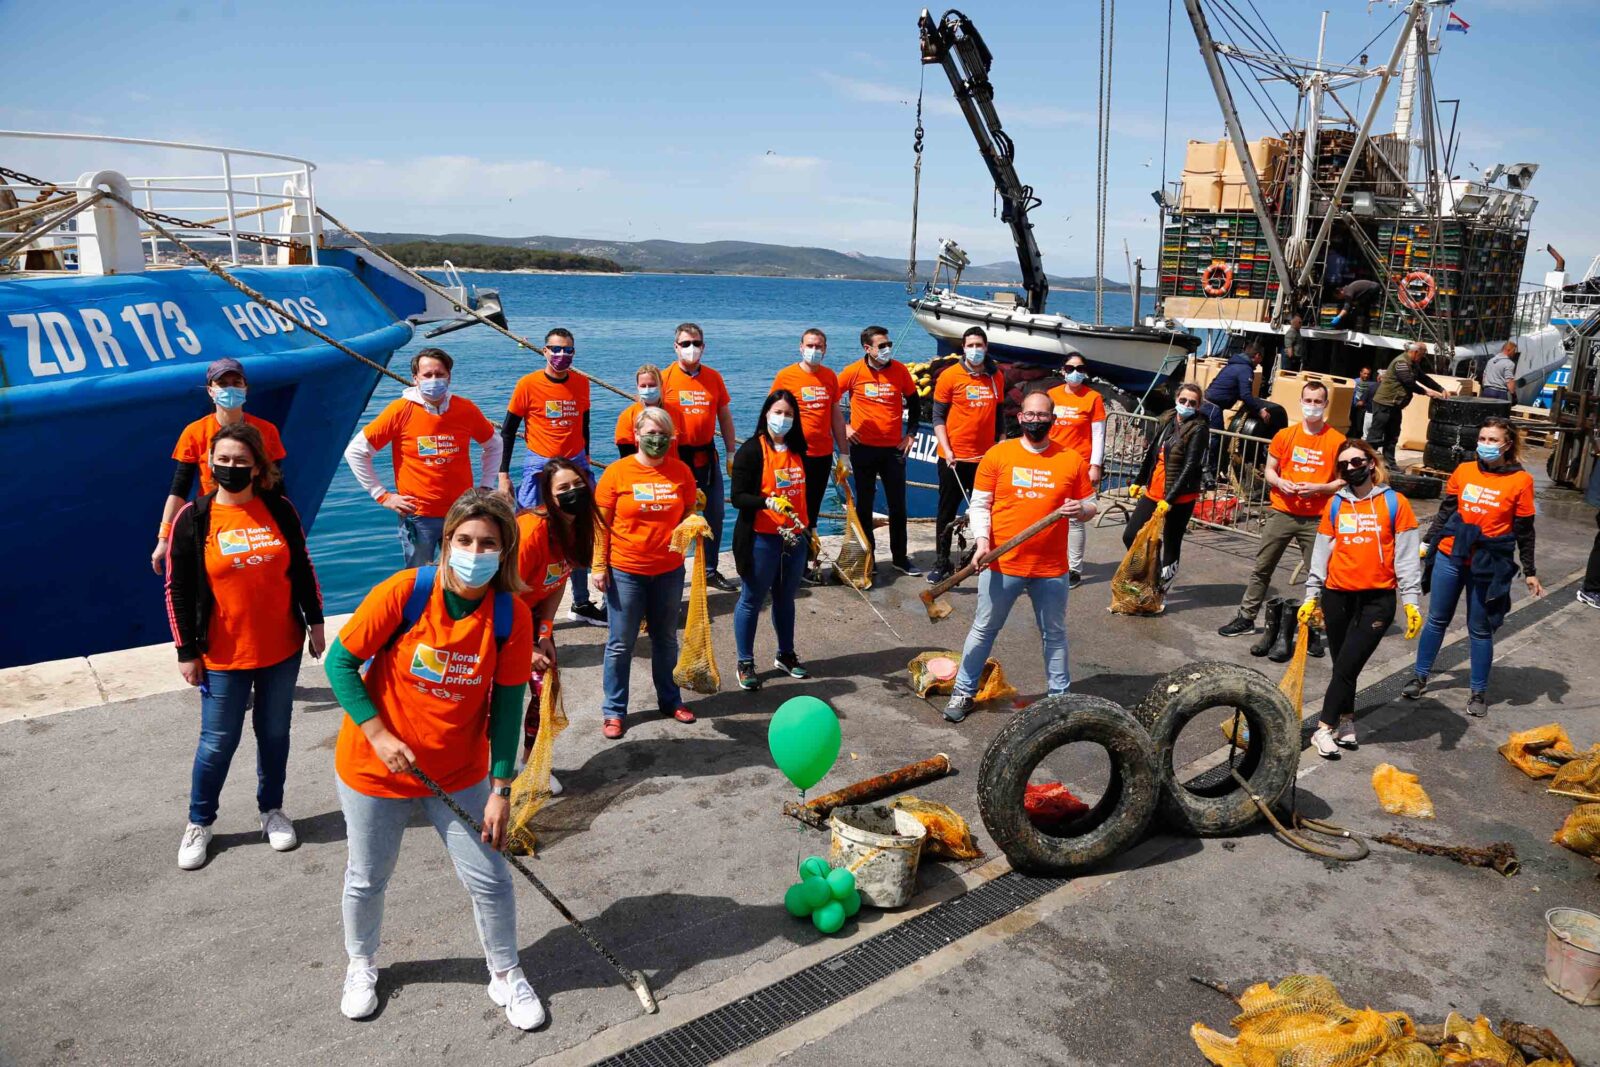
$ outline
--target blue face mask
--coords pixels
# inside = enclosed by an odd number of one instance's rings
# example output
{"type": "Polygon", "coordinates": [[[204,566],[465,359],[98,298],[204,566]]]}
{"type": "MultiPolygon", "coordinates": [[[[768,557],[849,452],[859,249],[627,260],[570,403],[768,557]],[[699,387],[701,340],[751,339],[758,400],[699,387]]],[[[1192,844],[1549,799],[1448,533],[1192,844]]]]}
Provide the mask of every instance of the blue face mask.
{"type": "Polygon", "coordinates": [[[448,395],[450,387],[449,378],[428,378],[422,380],[418,385],[419,391],[424,399],[436,405],[448,395]]]}
{"type": "Polygon", "coordinates": [[[964,349],[964,357],[967,364],[972,367],[977,367],[982,365],[985,359],[986,353],[986,347],[970,346],[964,349]]]}
{"type": "Polygon", "coordinates": [[[465,587],[479,587],[489,582],[498,571],[500,564],[500,553],[494,550],[476,553],[454,548],[449,555],[449,565],[453,574],[465,587]]]}
{"type": "Polygon", "coordinates": [[[235,410],[244,406],[247,392],[246,387],[233,387],[215,386],[212,391],[212,397],[216,406],[224,410],[235,410]]]}
{"type": "Polygon", "coordinates": [[[793,417],[787,415],[773,414],[767,415],[767,426],[770,434],[780,440],[787,435],[794,423],[793,417]]]}
{"type": "Polygon", "coordinates": [[[1067,383],[1074,385],[1083,385],[1088,379],[1086,374],[1079,370],[1071,370],[1066,374],[1065,379],[1067,383]]]}
{"type": "Polygon", "coordinates": [[[648,406],[653,406],[659,403],[661,396],[661,390],[659,386],[639,387],[639,395],[641,402],[648,406]]]}
{"type": "Polygon", "coordinates": [[[1479,459],[1488,462],[1496,462],[1502,457],[1502,449],[1498,446],[1479,443],[1476,447],[1476,451],[1479,459]]]}
{"type": "Polygon", "coordinates": [[[1195,414],[1196,408],[1192,405],[1186,405],[1182,403],[1175,404],[1175,411],[1179,417],[1189,417],[1195,414]]]}

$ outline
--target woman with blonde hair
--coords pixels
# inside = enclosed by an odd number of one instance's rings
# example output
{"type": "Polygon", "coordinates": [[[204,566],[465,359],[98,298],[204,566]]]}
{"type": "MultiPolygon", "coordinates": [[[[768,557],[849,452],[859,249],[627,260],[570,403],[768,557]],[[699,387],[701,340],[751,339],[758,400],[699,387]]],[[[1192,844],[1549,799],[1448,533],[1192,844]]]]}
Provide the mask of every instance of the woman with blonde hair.
{"type": "Polygon", "coordinates": [[[1422,582],[1417,521],[1408,500],[1389,486],[1386,469],[1375,447],[1360,438],[1347,440],[1335,456],[1337,475],[1345,484],[1326,504],[1315,540],[1300,619],[1310,622],[1320,602],[1332,657],[1330,677],[1313,743],[1321,757],[1339,759],[1341,748],[1357,748],[1353,716],[1359,674],[1371,658],[1395,618],[1398,598],[1404,603],[1406,640],[1414,639],[1423,627],[1419,604],[1422,582]]]}
{"type": "MultiPolygon", "coordinates": [[[[635,378],[638,400],[626,407],[620,414],[615,427],[614,438],[619,457],[625,458],[638,452],[638,446],[635,439],[634,423],[637,417],[645,408],[653,406],[672,414],[662,403],[662,372],[656,364],[644,363],[636,369],[635,378]]],[[[668,453],[674,458],[679,458],[675,439],[668,453]]]]}
{"type": "Polygon", "coordinates": [[[403,831],[417,805],[439,834],[470,897],[489,971],[488,995],[516,1028],[533,1029],[542,1023],[546,1013],[519,966],[514,896],[508,865],[498,851],[504,843],[526,686],[530,675],[534,644],[530,611],[517,595],[526,589],[518,574],[516,519],[508,499],[475,487],[456,500],[445,518],[440,566],[402,570],[370,591],[330,649],[326,668],[334,695],[346,713],[336,745],[337,782],[349,851],[342,905],[348,964],[340,1010],[350,1019],[364,1018],[377,1009],[377,955],[386,888],[397,862],[403,831]],[[475,834],[411,771],[415,766],[466,810],[482,810],[482,834],[475,834]]]}

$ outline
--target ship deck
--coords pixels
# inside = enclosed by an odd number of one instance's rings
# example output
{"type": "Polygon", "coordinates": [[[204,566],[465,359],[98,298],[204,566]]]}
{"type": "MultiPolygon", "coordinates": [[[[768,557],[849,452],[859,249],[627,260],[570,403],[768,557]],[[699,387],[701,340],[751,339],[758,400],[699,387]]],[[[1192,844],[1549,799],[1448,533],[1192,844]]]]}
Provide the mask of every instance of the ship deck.
{"type": "MultiPolygon", "coordinates": [[[[800,650],[817,677],[699,699],[693,727],[638,714],[623,742],[603,741],[596,716],[603,631],[561,626],[570,728],[555,747],[565,793],[539,819],[544,844],[533,868],[627,963],[648,973],[662,1007],[652,1018],[538,895],[517,880],[522,963],[553,1017],[541,1032],[514,1032],[483,994],[484,969],[466,897],[430,827],[414,821],[389,895],[378,1014],[361,1024],[342,1019],[337,1006],[344,962],[338,901],[346,852],[331,763],[340,714],[318,666],[306,663],[297,696],[287,799],[303,843],[282,855],[260,843],[251,801],[252,740],[240,746],[207,867],[193,873],[175,868],[197,722],[195,695],[169,689],[177,677],[166,651],[140,668],[132,654],[0,676],[0,748],[7,770],[0,803],[8,833],[0,885],[9,916],[0,957],[0,1063],[590,1063],[627,1050],[790,976],[1007,871],[982,828],[974,800],[978,760],[1009,709],[982,712],[953,727],[908,689],[904,666],[918,651],[961,644],[974,594],[958,591],[951,620],[930,624],[917,598],[924,583],[899,576],[869,595],[900,636],[894,637],[849,588],[809,590],[800,604],[800,650]],[[769,715],[783,700],[803,692],[826,698],[843,717],[844,749],[826,788],[946,751],[959,773],[916,792],[964,814],[990,858],[965,864],[924,862],[914,905],[895,914],[869,911],[833,939],[789,917],[780,903],[798,855],[825,851],[827,840],[778,814],[795,793],[771,767],[764,740],[769,715]]],[[[1349,1001],[1440,1021],[1449,1009],[1552,1026],[1582,1063],[1600,1060],[1600,1027],[1542,985],[1545,908],[1597,906],[1596,864],[1548,842],[1569,807],[1495,754],[1508,731],[1561,720],[1581,748],[1599,740],[1600,614],[1572,598],[1594,533],[1594,515],[1570,493],[1543,491],[1539,522],[1543,601],[1520,595],[1500,637],[1488,719],[1465,719],[1464,626],[1458,618],[1428,697],[1414,705],[1393,699],[1412,649],[1392,633],[1363,677],[1360,749],[1331,764],[1306,754],[1298,786],[1300,810],[1352,826],[1452,843],[1513,842],[1524,866],[1514,879],[1379,847],[1360,864],[1329,864],[1291,851],[1264,831],[1204,842],[1156,833],[1104,872],[1047,887],[1035,900],[736,1052],[728,1062],[830,1064],[849,1056],[880,1064],[1041,1062],[1102,1065],[1202,1063],[1187,1033],[1194,1020],[1223,1028],[1232,1005],[1189,975],[1243,985],[1299,971],[1330,975],[1349,1001]],[[1394,819],[1378,810],[1368,778],[1381,761],[1419,773],[1440,814],[1432,823],[1394,819]]],[[[1243,640],[1217,637],[1240,593],[1252,550],[1236,537],[1195,531],[1167,615],[1143,621],[1107,615],[1107,581],[1121,554],[1119,524],[1090,530],[1087,579],[1068,607],[1074,689],[1133,704],[1159,674],[1200,658],[1250,662],[1243,640]]],[[[1037,635],[1019,609],[995,653],[1026,698],[1043,691],[1037,635]]],[[[713,593],[717,657],[731,685],[731,597],[713,593]]],[[[1214,748],[1215,726],[1185,734],[1187,760],[1214,748]]],[[[1328,661],[1311,661],[1306,692],[1321,695],[1328,661]]],[[[629,1062],[697,1062],[685,1036],[672,1057],[629,1062]]],[[[757,648],[769,657],[772,632],[764,621],[757,648]]]]}

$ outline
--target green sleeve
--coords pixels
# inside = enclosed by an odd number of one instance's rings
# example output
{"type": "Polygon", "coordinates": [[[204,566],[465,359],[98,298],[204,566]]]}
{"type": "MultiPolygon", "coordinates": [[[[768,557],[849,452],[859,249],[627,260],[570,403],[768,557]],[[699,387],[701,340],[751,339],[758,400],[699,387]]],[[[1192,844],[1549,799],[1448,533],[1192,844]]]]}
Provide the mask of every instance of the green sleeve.
{"type": "Polygon", "coordinates": [[[495,685],[491,699],[489,729],[491,745],[491,778],[509,779],[515,776],[516,760],[521,739],[524,701],[527,689],[527,683],[509,686],[495,685]]]}
{"type": "Polygon", "coordinates": [[[362,662],[346,649],[337,638],[328,645],[324,661],[326,673],[335,698],[354,722],[359,725],[377,716],[378,712],[367,691],[360,670],[362,662]]]}

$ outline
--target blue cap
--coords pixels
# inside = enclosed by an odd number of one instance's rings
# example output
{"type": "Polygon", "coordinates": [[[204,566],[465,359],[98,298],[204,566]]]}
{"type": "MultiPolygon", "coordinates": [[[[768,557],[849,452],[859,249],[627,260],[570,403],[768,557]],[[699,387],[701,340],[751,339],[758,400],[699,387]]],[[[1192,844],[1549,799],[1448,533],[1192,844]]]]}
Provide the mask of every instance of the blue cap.
{"type": "Polygon", "coordinates": [[[224,357],[216,360],[209,364],[206,373],[206,382],[208,386],[224,375],[231,372],[236,372],[245,377],[245,372],[242,365],[236,358],[224,357]]]}

